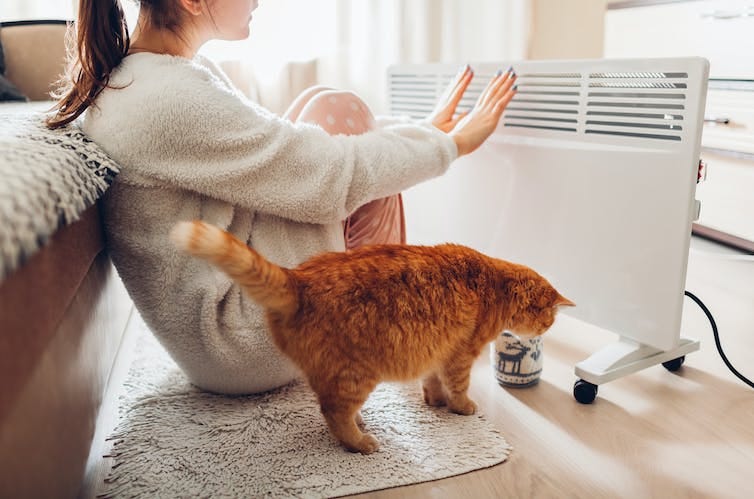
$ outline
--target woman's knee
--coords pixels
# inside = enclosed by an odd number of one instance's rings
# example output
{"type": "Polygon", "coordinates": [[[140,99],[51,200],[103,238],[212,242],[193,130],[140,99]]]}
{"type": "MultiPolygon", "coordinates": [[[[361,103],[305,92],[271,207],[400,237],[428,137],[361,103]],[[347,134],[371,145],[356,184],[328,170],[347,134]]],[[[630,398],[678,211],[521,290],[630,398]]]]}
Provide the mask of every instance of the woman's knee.
{"type": "Polygon", "coordinates": [[[308,103],[311,100],[318,94],[327,91],[335,90],[333,88],[323,85],[316,85],[307,88],[296,97],[284,115],[285,118],[294,121],[298,120],[303,109],[308,103]]]}
{"type": "Polygon", "coordinates": [[[310,99],[301,112],[298,120],[318,124],[331,134],[359,134],[373,129],[375,124],[373,115],[367,104],[354,92],[328,89],[319,92],[310,99]]]}

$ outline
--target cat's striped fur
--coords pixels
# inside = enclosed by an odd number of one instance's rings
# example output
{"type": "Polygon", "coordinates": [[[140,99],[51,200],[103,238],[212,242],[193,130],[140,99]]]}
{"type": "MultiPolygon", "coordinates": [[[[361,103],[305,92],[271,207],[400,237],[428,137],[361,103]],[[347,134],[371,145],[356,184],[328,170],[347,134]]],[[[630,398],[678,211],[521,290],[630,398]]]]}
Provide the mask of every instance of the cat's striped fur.
{"type": "Polygon", "coordinates": [[[377,440],[359,428],[359,408],[380,381],[424,378],[424,400],[431,405],[446,405],[457,414],[473,414],[477,408],[467,395],[471,365],[484,347],[505,329],[524,335],[542,334],[552,325],[558,306],[574,304],[560,295],[544,278],[526,266],[491,258],[467,247],[450,244],[436,246],[376,245],[315,256],[293,270],[276,266],[230,234],[200,221],[179,223],[170,234],[173,241],[181,249],[214,264],[239,283],[251,298],[266,308],[270,331],[276,346],[299,366],[317,395],[324,416],[332,433],[350,450],[369,454],[378,448],[377,440]]]}

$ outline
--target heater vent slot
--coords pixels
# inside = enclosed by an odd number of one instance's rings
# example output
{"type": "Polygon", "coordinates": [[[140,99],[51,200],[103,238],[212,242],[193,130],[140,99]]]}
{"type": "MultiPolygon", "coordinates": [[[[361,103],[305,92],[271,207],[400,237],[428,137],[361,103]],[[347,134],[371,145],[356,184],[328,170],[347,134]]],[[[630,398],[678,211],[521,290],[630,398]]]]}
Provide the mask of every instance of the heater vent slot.
{"type": "Polygon", "coordinates": [[[510,103],[506,109],[506,112],[509,113],[513,111],[542,112],[566,114],[578,114],[578,109],[552,109],[540,108],[540,109],[531,107],[519,106],[515,104],[515,98],[514,101],[510,103]]]}
{"type": "Polygon", "coordinates": [[[528,79],[528,78],[543,79],[565,79],[580,80],[582,76],[580,73],[573,72],[571,73],[557,73],[521,72],[518,77],[528,79]]]}
{"type": "Polygon", "coordinates": [[[683,72],[595,72],[589,74],[588,89],[586,96],[586,116],[584,122],[584,133],[657,140],[681,141],[686,107],[688,74],[683,72]]]}
{"type": "Polygon", "coordinates": [[[433,110],[444,89],[454,76],[453,74],[400,72],[391,74],[389,80],[390,112],[395,115],[407,115],[413,119],[422,119],[429,115],[433,110]]]}
{"type": "Polygon", "coordinates": [[[585,133],[588,134],[598,134],[620,136],[641,138],[648,139],[668,140],[677,141],[681,141],[681,137],[673,135],[651,134],[628,132],[605,130],[601,130],[587,129],[585,133]]]}
{"type": "Polygon", "coordinates": [[[682,130],[681,125],[651,123],[631,122],[626,121],[622,122],[618,121],[588,120],[587,120],[585,125],[595,125],[614,126],[655,129],[670,130],[682,130]]]}
{"type": "Polygon", "coordinates": [[[683,110],[685,105],[680,104],[657,102],[651,102],[647,103],[643,102],[633,102],[625,101],[621,102],[609,101],[589,101],[587,105],[589,106],[612,107],[637,108],[652,109],[668,109],[683,110]]]}
{"type": "Polygon", "coordinates": [[[682,120],[684,116],[675,114],[666,114],[646,113],[624,112],[593,111],[587,111],[586,116],[611,116],[620,117],[643,118],[666,120],[682,120]]]}
{"type": "Polygon", "coordinates": [[[625,81],[623,82],[591,82],[588,87],[595,88],[655,88],[668,89],[687,88],[687,84],[683,83],[651,82],[635,81],[625,81]]]}
{"type": "Polygon", "coordinates": [[[517,87],[517,92],[513,100],[506,109],[503,119],[503,127],[546,130],[554,132],[567,132],[576,133],[578,129],[582,74],[578,73],[540,73],[525,71],[519,75],[516,83],[517,87]]]}
{"type": "MultiPolygon", "coordinates": [[[[501,125],[513,133],[535,133],[560,134],[565,133],[618,138],[666,141],[684,141],[686,132],[685,119],[690,110],[688,99],[689,73],[681,71],[547,71],[538,72],[539,63],[524,61],[518,65],[517,93],[506,108],[501,125]]],[[[446,88],[455,77],[455,69],[446,65],[400,66],[389,74],[390,113],[410,116],[415,119],[425,119],[433,110],[446,88]]],[[[470,110],[498,68],[491,65],[481,65],[459,105],[459,112],[470,110]]]]}
{"type": "Polygon", "coordinates": [[[592,79],[688,79],[688,74],[684,72],[597,72],[595,73],[590,73],[589,77],[592,79]]]}
{"type": "Polygon", "coordinates": [[[537,129],[547,130],[562,131],[575,132],[578,130],[574,127],[564,127],[550,126],[530,124],[524,123],[512,122],[508,122],[503,126],[512,127],[528,128],[537,129]]]}
{"type": "Polygon", "coordinates": [[[589,92],[588,97],[629,98],[660,99],[685,99],[685,95],[677,93],[660,94],[658,93],[645,93],[623,92],[589,92]]]}

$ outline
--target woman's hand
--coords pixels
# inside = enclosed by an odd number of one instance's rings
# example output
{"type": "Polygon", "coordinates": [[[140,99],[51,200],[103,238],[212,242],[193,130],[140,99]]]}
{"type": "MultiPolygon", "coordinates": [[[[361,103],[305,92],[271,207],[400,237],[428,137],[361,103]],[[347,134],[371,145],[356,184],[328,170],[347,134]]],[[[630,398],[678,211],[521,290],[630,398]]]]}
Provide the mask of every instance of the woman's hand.
{"type": "Polygon", "coordinates": [[[446,133],[450,132],[462,118],[468,114],[468,111],[456,116],[456,109],[473,77],[473,71],[468,64],[461,69],[456,77],[455,81],[451,82],[438,102],[437,106],[428,118],[435,127],[446,133]]]}
{"type": "Polygon", "coordinates": [[[458,157],[470,153],[477,149],[496,129],[505,108],[515,94],[516,88],[514,84],[516,76],[511,68],[506,72],[499,71],[489,83],[470,112],[457,122],[449,134],[454,140],[458,149],[458,157]]]}

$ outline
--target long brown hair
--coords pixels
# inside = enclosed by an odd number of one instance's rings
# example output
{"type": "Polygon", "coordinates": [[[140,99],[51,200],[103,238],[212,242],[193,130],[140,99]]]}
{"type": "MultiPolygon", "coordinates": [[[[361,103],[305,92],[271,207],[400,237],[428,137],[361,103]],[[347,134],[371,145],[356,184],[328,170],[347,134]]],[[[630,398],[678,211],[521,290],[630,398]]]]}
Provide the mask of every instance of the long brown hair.
{"type": "Polygon", "coordinates": [[[61,88],[52,95],[58,100],[53,109],[57,112],[47,120],[47,126],[54,129],[64,126],[78,118],[92,103],[102,90],[108,86],[111,73],[127,54],[130,46],[130,39],[123,10],[119,0],[80,0],[75,36],[70,30],[67,41],[68,55],[68,69],[59,82],[61,88]]]}
{"type": "MultiPolygon", "coordinates": [[[[109,88],[110,75],[128,53],[130,48],[130,37],[120,0],[79,0],[78,16],[75,32],[70,29],[66,40],[68,57],[67,70],[58,83],[60,88],[51,95],[58,100],[53,108],[56,113],[47,120],[47,126],[54,129],[65,126],[80,116],[94,101],[103,89],[109,88]]],[[[174,0],[132,0],[146,13],[145,21],[155,28],[168,30],[183,38],[182,25],[184,19],[174,0]]]]}

